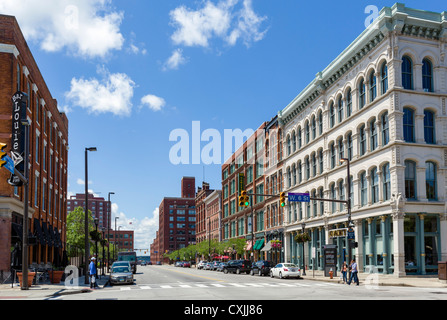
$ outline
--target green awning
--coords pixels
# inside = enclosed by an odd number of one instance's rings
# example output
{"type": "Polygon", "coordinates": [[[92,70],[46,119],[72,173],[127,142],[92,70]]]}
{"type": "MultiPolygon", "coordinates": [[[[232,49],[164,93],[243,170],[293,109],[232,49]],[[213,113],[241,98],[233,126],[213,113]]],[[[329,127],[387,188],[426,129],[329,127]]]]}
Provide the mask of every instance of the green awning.
{"type": "Polygon", "coordinates": [[[263,247],[264,243],[264,239],[260,239],[262,240],[257,240],[257,241],[255,245],[254,250],[259,250],[263,247]]]}

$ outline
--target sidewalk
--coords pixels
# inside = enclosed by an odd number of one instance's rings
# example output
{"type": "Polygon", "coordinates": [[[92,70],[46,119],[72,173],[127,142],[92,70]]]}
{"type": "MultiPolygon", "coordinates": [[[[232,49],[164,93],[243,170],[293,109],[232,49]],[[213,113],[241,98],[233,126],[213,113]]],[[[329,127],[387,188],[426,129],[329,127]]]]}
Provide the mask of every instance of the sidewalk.
{"type": "Polygon", "coordinates": [[[31,299],[42,300],[61,295],[84,293],[88,293],[94,290],[102,290],[109,280],[109,275],[101,275],[97,282],[99,288],[94,289],[90,289],[90,284],[85,284],[85,276],[79,276],[77,287],[73,284],[66,286],[63,280],[58,284],[52,284],[48,282],[30,286],[28,290],[21,290],[19,283],[14,283],[14,287],[9,284],[0,284],[0,301],[7,299],[15,300],[24,299],[31,299]]]}
{"type": "MultiPolygon", "coordinates": [[[[447,281],[443,281],[439,280],[437,275],[423,276],[408,276],[399,278],[391,274],[379,274],[359,273],[358,277],[359,279],[360,285],[379,286],[400,286],[413,287],[436,288],[447,288],[447,281]]],[[[335,283],[343,283],[339,273],[331,279],[328,277],[324,277],[324,271],[318,271],[306,270],[306,276],[302,276],[303,279],[308,280],[325,281],[335,283]]],[[[355,285],[353,282],[351,285],[355,285]]]]}

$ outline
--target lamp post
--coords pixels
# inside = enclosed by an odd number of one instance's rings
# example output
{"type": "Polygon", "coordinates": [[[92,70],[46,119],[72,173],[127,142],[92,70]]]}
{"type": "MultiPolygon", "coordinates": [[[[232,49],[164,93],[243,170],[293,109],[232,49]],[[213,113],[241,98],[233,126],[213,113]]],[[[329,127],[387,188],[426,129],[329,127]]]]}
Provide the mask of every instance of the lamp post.
{"type": "Polygon", "coordinates": [[[104,275],[104,271],[105,257],[105,242],[104,244],[105,238],[105,233],[107,229],[108,228],[102,227],[101,232],[102,230],[102,247],[103,251],[102,258],[102,265],[101,267],[102,271],[102,275],[104,275]]]}
{"type": "MultiPolygon", "coordinates": [[[[350,168],[350,160],[347,158],[341,158],[339,162],[344,163],[346,162],[347,166],[347,187],[346,185],[347,191],[347,201],[348,221],[348,231],[351,227],[352,229],[351,210],[351,192],[350,194],[351,189],[350,168]]],[[[348,266],[350,262],[351,264],[352,257],[351,244],[351,240],[348,236],[347,242],[348,254],[348,266]]]]}
{"type": "Polygon", "coordinates": [[[116,194],[113,192],[109,192],[108,195],[108,206],[107,233],[107,245],[108,249],[107,264],[107,268],[109,272],[110,270],[110,239],[111,221],[111,206],[110,197],[112,194],[116,194]]]}
{"type": "Polygon", "coordinates": [[[119,217],[115,217],[115,225],[114,240],[115,247],[113,259],[115,262],[116,258],[117,245],[116,236],[116,232],[117,228],[116,224],[116,220],[120,218],[119,217]]]}
{"type": "MultiPolygon", "coordinates": [[[[305,244],[304,240],[302,243],[303,247],[303,271],[302,275],[305,276],[306,276],[305,265],[305,247],[304,242],[305,244]]],[[[302,228],[302,232],[304,235],[305,229],[306,224],[304,223],[301,224],[302,228]]]]}
{"type": "Polygon", "coordinates": [[[88,151],[97,151],[97,147],[91,147],[89,148],[85,148],[85,206],[84,210],[85,214],[85,222],[84,224],[85,230],[85,280],[84,284],[88,284],[89,282],[87,275],[89,255],[89,244],[88,223],[88,151]]]}

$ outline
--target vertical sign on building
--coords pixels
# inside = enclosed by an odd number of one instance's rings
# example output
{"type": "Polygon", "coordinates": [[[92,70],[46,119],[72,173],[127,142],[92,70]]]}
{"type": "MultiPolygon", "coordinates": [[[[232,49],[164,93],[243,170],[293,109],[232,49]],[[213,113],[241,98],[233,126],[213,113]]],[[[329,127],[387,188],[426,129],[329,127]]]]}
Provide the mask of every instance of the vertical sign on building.
{"type": "MultiPolygon", "coordinates": [[[[24,172],[24,167],[25,163],[24,158],[24,141],[25,137],[23,127],[21,121],[26,119],[26,112],[27,106],[28,96],[25,92],[17,91],[12,97],[13,106],[12,115],[12,129],[11,152],[11,157],[14,163],[15,168],[23,174],[24,172]]],[[[12,174],[8,182],[12,185],[16,186],[20,186],[24,183],[16,175],[12,174]]]]}
{"type": "Polygon", "coordinates": [[[241,194],[241,192],[245,190],[245,177],[243,173],[239,173],[239,194],[241,194]]]}

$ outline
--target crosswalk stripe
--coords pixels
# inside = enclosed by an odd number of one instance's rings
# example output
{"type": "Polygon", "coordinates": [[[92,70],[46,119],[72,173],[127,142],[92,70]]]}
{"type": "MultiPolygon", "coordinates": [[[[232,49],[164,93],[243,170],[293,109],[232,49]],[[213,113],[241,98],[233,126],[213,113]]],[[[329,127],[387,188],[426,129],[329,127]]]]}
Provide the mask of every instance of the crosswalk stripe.
{"type": "Polygon", "coordinates": [[[180,287],[185,288],[191,288],[191,286],[189,285],[179,285],[180,287]]]}
{"type": "Polygon", "coordinates": [[[162,288],[166,288],[166,289],[170,288],[174,288],[172,286],[168,285],[163,285],[159,286],[162,288]]]}
{"type": "Polygon", "coordinates": [[[223,288],[221,287],[225,288],[225,286],[221,284],[215,283],[217,284],[210,284],[213,286],[223,288]]]}
{"type": "Polygon", "coordinates": [[[229,284],[234,286],[237,287],[244,287],[246,286],[236,283],[229,283],[229,284]]]}
{"type": "Polygon", "coordinates": [[[145,290],[152,289],[150,286],[140,286],[141,289],[145,290]]]}
{"type": "Polygon", "coordinates": [[[130,290],[132,289],[129,287],[124,287],[120,288],[121,291],[125,291],[130,290]]]}
{"type": "Polygon", "coordinates": [[[197,287],[206,288],[208,288],[208,286],[203,284],[196,284],[197,287]]]}

